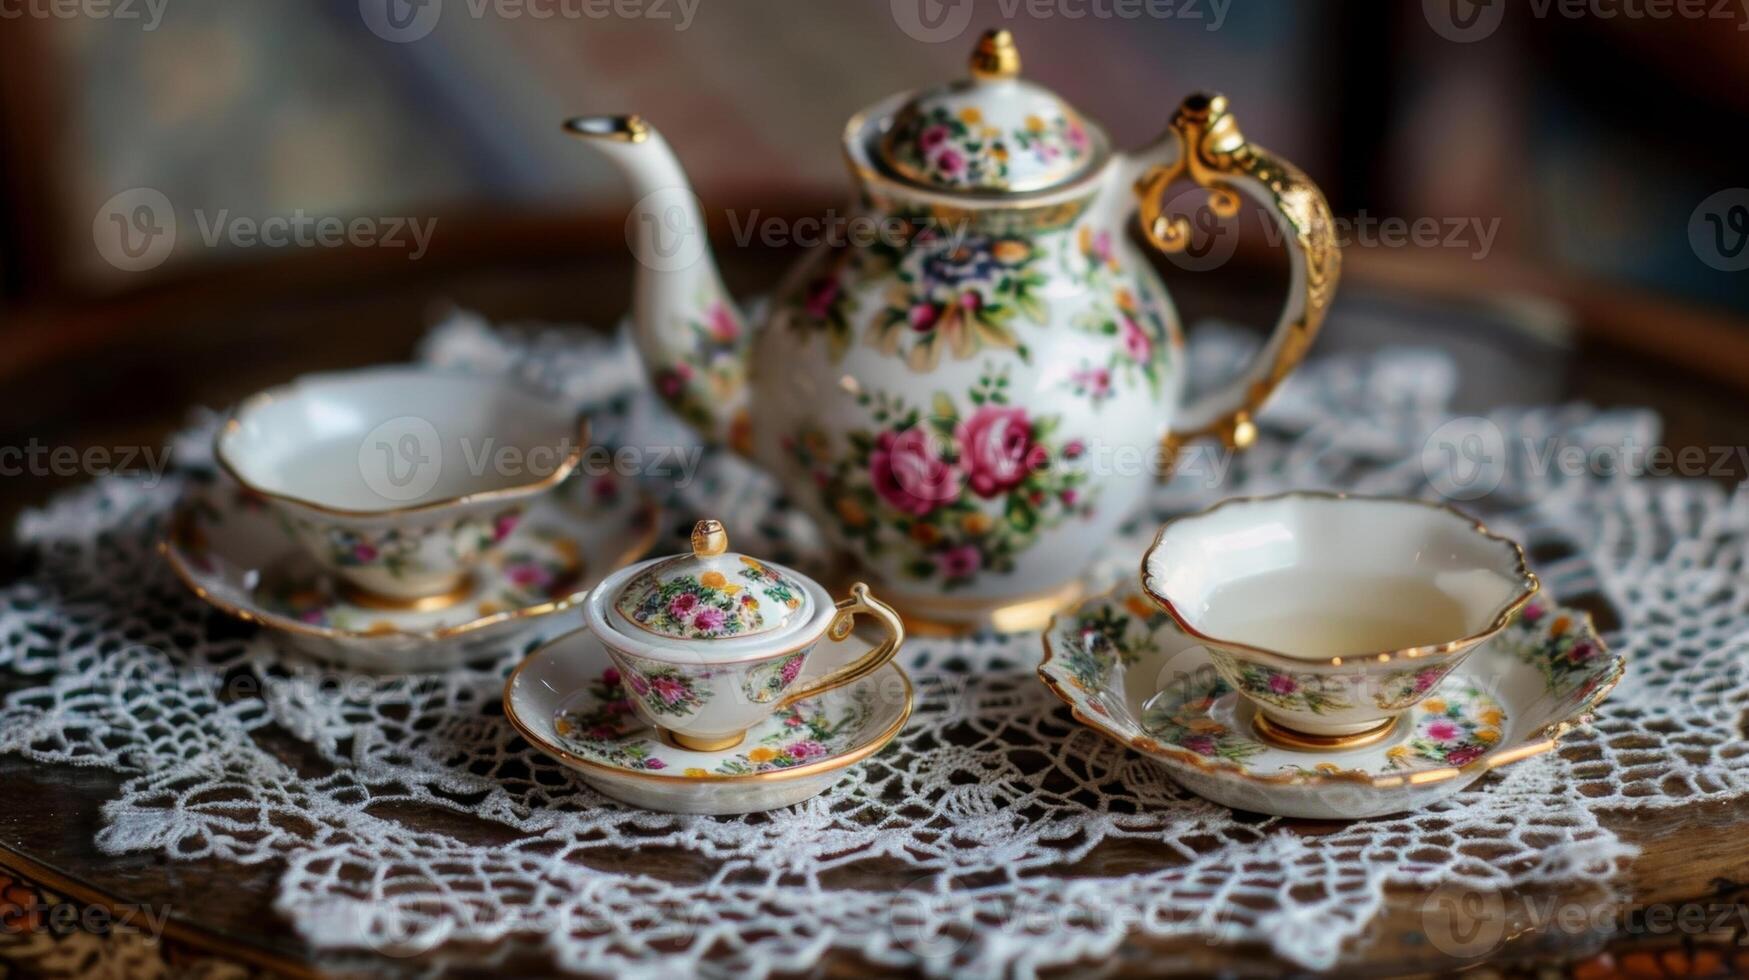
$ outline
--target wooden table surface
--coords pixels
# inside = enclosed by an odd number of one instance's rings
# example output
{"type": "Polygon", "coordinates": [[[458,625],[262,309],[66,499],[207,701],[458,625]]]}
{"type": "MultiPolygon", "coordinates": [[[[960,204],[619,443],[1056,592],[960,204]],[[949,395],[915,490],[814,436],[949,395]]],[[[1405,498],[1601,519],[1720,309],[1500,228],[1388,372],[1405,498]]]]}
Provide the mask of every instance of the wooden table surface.
{"type": "MultiPolygon", "coordinates": [[[[4,378],[13,405],[0,444],[161,445],[194,405],[218,406],[299,372],[408,358],[437,304],[449,300],[499,318],[608,323],[627,302],[629,261],[621,254],[536,256],[484,249],[480,255],[394,276],[288,275],[259,269],[232,276],[227,284],[199,283],[112,307],[101,315],[136,317],[138,337],[4,378]]],[[[396,974],[415,970],[422,962],[317,955],[270,910],[278,866],[166,860],[156,854],[98,855],[93,845],[102,807],[126,777],[106,770],[39,766],[9,754],[0,760],[0,976],[19,920],[4,903],[40,893],[76,906],[169,908],[171,917],[162,951],[184,969],[213,958],[286,974],[396,974]]],[[[1318,350],[1324,352],[1406,342],[1452,352],[1463,372],[1457,410],[1582,399],[1601,406],[1648,405],[1663,413],[1668,446],[1732,444],[1749,432],[1749,402],[1740,389],[1597,337],[1582,313],[1547,300],[1494,294],[1484,303],[1363,275],[1345,285],[1318,350]]],[[[1611,923],[1631,904],[1686,903],[1743,909],[1749,897],[1749,805],[1703,804],[1649,815],[1602,815],[1603,824],[1643,849],[1613,892],[1601,886],[1500,896],[1508,917],[1489,966],[1502,972],[1659,975],[1717,963],[1749,974],[1744,917],[1730,917],[1717,935],[1680,937],[1567,930],[1533,921],[1551,899],[1598,912],[1586,921],[1611,923]]],[[[1364,940],[1351,945],[1340,972],[1360,977],[1443,971],[1474,965],[1443,954],[1425,935],[1427,893],[1395,888],[1364,940]]],[[[1261,948],[1149,942],[1126,945],[1107,967],[1123,975],[1161,970],[1272,972],[1283,967],[1261,948]]],[[[1280,293],[1264,272],[1214,276],[1168,275],[1186,319],[1222,314],[1261,324],[1280,293]]],[[[1163,859],[1162,845],[1123,840],[1103,846],[1067,874],[1096,875],[1163,859]]],[[[731,254],[724,268],[732,287],[744,293],[771,282],[790,256],[750,248],[731,254]]],[[[396,815],[414,826],[483,840],[506,831],[462,815],[422,811],[396,815]]],[[[0,480],[0,517],[7,517],[77,479],[0,480]]],[[[46,311],[27,327],[53,343],[91,327],[92,314],[46,311]]],[[[546,969],[534,950],[514,950],[493,969],[468,969],[469,951],[450,951],[445,962],[462,974],[546,969]]],[[[292,765],[313,762],[307,747],[288,737],[269,747],[292,765]]],[[[9,549],[0,568],[0,581],[30,572],[32,556],[9,549]]],[[[868,966],[851,954],[834,953],[820,972],[865,973],[868,966]]],[[[1575,597],[1611,627],[1615,618],[1599,596],[1575,597]]],[[[1333,825],[1298,820],[1292,829],[1309,836],[1331,831],[1333,825]]],[[[36,682],[0,671],[0,693],[36,682]]]]}

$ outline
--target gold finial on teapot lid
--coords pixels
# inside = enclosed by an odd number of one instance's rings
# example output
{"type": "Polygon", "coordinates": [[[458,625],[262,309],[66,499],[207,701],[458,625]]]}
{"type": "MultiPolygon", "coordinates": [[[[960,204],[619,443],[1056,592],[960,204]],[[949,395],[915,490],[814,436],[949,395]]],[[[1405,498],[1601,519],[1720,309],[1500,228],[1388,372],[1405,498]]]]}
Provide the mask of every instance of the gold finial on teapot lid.
{"type": "Polygon", "coordinates": [[[698,520],[691,533],[690,542],[694,556],[700,558],[714,557],[725,553],[728,549],[728,536],[721,522],[713,519],[698,520]]]}
{"type": "Polygon", "coordinates": [[[1011,32],[1005,28],[984,31],[970,59],[970,70],[973,77],[980,79],[996,79],[1017,77],[1020,72],[1020,58],[1011,32]]]}

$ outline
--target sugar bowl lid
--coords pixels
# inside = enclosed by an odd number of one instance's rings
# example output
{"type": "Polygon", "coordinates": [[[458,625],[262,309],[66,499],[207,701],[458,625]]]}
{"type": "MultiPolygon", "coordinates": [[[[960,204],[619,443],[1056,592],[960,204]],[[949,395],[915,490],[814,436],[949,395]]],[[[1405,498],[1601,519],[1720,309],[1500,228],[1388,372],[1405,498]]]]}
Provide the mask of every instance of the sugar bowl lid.
{"type": "Polygon", "coordinates": [[[894,112],[878,152],[883,166],[904,180],[933,190],[982,193],[1023,193],[1047,190],[1069,184],[1103,164],[1107,154],[1105,135],[1053,92],[1019,77],[1020,59],[1010,31],[994,29],[983,34],[970,60],[970,77],[918,93],[894,112]]]}
{"type": "Polygon", "coordinates": [[[730,552],[727,532],[718,520],[700,520],[691,533],[691,551],[642,566],[610,597],[617,624],[673,640],[725,640],[770,635],[810,621],[816,603],[811,591],[785,571],[743,554],[730,552]]]}

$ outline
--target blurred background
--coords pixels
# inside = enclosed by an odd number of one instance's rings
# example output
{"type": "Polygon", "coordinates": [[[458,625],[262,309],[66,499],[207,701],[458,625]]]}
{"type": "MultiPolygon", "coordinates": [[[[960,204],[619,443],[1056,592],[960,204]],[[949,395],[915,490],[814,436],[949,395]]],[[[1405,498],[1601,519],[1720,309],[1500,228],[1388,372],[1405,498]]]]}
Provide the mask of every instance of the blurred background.
{"type": "MultiPolygon", "coordinates": [[[[845,118],[886,94],[959,76],[980,29],[1013,29],[1028,77],[1055,89],[1128,147],[1156,138],[1182,96],[1201,88],[1227,93],[1246,134],[1296,162],[1324,187],[1348,234],[1343,299],[1386,297],[1367,308],[1339,306],[1332,335],[1367,343],[1366,317],[1389,321],[1393,341],[1442,330],[1449,346],[1486,331],[1494,362],[1510,362],[1523,335],[1522,389],[1477,391],[1477,400],[1661,401],[1665,414],[1705,419],[1749,390],[1749,223],[1742,134],[1749,129],[1749,0],[1653,3],[1479,0],[834,0],[0,0],[0,444],[159,444],[195,404],[218,405],[303,370],[408,357],[434,316],[455,303],[501,318],[610,323],[627,305],[631,267],[621,228],[629,198],[619,178],[557,128],[566,115],[638,110],[665,132],[697,181],[733,288],[766,288],[794,254],[761,244],[733,247],[729,222],[842,211],[850,190],[837,145],[845,118]],[[263,244],[246,231],[274,218],[354,220],[376,240],[263,244]]],[[[1281,248],[1241,221],[1236,259],[1211,272],[1165,271],[1186,312],[1265,325],[1280,297],[1281,248]]],[[[0,493],[0,515],[44,485],[0,493]]]]}

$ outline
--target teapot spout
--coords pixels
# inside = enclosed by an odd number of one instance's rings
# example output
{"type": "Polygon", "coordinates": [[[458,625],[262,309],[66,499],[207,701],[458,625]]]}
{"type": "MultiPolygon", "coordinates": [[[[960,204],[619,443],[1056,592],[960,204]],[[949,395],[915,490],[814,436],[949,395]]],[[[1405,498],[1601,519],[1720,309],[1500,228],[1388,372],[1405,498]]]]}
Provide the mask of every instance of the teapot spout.
{"type": "Polygon", "coordinates": [[[638,263],[633,302],[634,337],[655,389],[681,417],[709,440],[746,452],[750,440],[746,413],[749,337],[745,321],[728,296],[710,250],[701,206],[674,154],[662,136],[637,115],[577,117],[563,123],[564,131],[592,143],[626,176],[637,199],[627,220],[627,240],[638,263]]]}

